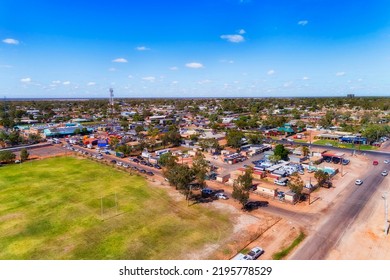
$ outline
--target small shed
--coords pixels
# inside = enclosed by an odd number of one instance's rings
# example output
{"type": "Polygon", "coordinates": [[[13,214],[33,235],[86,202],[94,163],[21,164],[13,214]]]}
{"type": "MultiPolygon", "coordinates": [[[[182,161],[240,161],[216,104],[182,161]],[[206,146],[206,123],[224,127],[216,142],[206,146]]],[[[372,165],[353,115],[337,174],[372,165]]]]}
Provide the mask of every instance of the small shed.
{"type": "Polygon", "coordinates": [[[298,197],[297,194],[291,191],[287,191],[289,192],[285,192],[284,200],[289,203],[294,204],[298,201],[298,197]]]}

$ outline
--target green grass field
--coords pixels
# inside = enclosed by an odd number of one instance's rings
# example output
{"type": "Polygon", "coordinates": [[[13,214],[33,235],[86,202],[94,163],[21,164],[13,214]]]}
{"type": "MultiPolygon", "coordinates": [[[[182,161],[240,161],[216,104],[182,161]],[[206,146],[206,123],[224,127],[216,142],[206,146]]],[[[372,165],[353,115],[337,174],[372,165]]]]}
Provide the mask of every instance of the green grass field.
{"type": "Polygon", "coordinates": [[[374,146],[368,145],[355,145],[347,143],[341,143],[337,141],[329,140],[317,140],[312,144],[325,145],[330,144],[334,147],[343,148],[353,149],[360,150],[376,150],[379,148],[374,146]]]}
{"type": "Polygon", "coordinates": [[[128,174],[89,160],[70,157],[62,157],[0,167],[0,259],[156,259],[181,259],[193,250],[201,249],[205,244],[217,242],[231,233],[231,223],[227,214],[196,205],[188,207],[184,199],[179,201],[174,200],[163,190],[149,185],[144,178],[128,174]],[[100,208],[103,201],[103,216],[100,208]]]}

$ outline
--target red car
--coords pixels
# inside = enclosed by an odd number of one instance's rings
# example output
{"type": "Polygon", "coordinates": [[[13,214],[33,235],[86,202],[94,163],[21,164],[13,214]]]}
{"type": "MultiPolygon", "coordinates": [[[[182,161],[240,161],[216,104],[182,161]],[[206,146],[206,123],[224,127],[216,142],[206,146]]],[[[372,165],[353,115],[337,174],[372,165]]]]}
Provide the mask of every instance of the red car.
{"type": "Polygon", "coordinates": [[[378,165],[378,161],[374,160],[373,163],[373,165],[378,165]]]}

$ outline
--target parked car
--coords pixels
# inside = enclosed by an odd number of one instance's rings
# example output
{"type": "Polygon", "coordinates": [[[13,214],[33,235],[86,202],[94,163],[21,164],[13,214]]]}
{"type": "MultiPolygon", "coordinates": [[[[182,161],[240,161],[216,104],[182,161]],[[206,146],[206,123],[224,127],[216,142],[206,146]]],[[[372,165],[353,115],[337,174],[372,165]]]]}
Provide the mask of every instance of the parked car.
{"type": "Polygon", "coordinates": [[[347,159],[343,159],[342,161],[342,165],[348,165],[350,162],[351,161],[347,159]]]}
{"type": "Polygon", "coordinates": [[[268,202],[266,201],[251,201],[247,202],[244,206],[244,210],[249,211],[250,211],[260,208],[258,207],[263,207],[268,206],[268,202]]]}
{"type": "Polygon", "coordinates": [[[129,165],[127,164],[123,164],[124,169],[125,168],[129,168],[129,165]]]}
{"type": "Polygon", "coordinates": [[[131,159],[133,160],[133,162],[137,163],[141,162],[136,158],[131,159]]]}
{"type": "Polygon", "coordinates": [[[390,160],[387,159],[385,160],[384,161],[385,164],[389,164],[390,162],[390,160]]]}
{"type": "Polygon", "coordinates": [[[116,160],[111,160],[110,163],[116,164],[116,160]]]}
{"type": "Polygon", "coordinates": [[[154,168],[159,169],[161,169],[161,166],[157,164],[154,164],[154,168]]]}
{"type": "Polygon", "coordinates": [[[382,171],[381,175],[383,176],[387,176],[388,175],[388,171],[387,170],[383,170],[385,171],[382,171]]]}
{"type": "Polygon", "coordinates": [[[262,254],[263,254],[264,250],[262,248],[258,247],[254,247],[247,255],[251,260],[255,260],[256,259],[262,254]]]}
{"type": "Polygon", "coordinates": [[[355,185],[362,185],[363,181],[359,179],[358,178],[355,182],[355,185]]]}
{"type": "Polygon", "coordinates": [[[151,171],[147,171],[146,174],[150,176],[153,176],[155,174],[151,171]]]}
{"type": "Polygon", "coordinates": [[[376,160],[374,160],[373,163],[373,165],[376,165],[374,166],[378,165],[378,161],[376,160]]]}
{"type": "Polygon", "coordinates": [[[234,258],[231,259],[234,260],[250,260],[248,256],[241,253],[237,254],[234,258]]]}
{"type": "Polygon", "coordinates": [[[211,196],[214,192],[213,190],[208,188],[203,188],[201,192],[203,197],[207,197],[211,196]]]}
{"type": "Polygon", "coordinates": [[[117,166],[122,166],[123,164],[123,163],[119,161],[115,164],[117,164],[117,166]]]}
{"type": "Polygon", "coordinates": [[[146,170],[142,169],[140,169],[139,172],[142,173],[146,173],[146,170]]]}
{"type": "Polygon", "coordinates": [[[223,193],[216,193],[215,196],[217,199],[221,199],[225,200],[229,199],[228,196],[223,193]]]}
{"type": "Polygon", "coordinates": [[[283,179],[275,180],[274,179],[274,183],[281,186],[287,186],[288,180],[287,178],[281,178],[283,179]]]}

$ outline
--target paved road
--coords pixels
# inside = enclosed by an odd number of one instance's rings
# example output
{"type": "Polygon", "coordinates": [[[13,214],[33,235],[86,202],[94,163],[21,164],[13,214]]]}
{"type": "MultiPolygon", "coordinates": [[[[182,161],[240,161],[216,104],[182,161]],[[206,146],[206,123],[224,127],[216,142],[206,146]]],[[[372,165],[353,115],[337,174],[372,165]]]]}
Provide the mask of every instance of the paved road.
{"type": "Polygon", "coordinates": [[[365,174],[360,178],[364,181],[362,185],[356,186],[352,181],[346,190],[348,195],[345,199],[334,206],[324,222],[313,235],[308,238],[296,252],[292,255],[291,259],[300,260],[321,260],[325,259],[329,253],[337,244],[349,227],[355,220],[366,204],[370,200],[373,195],[383,184],[384,177],[380,175],[382,170],[390,167],[389,165],[385,166],[382,162],[379,166],[368,166],[365,174]]]}

